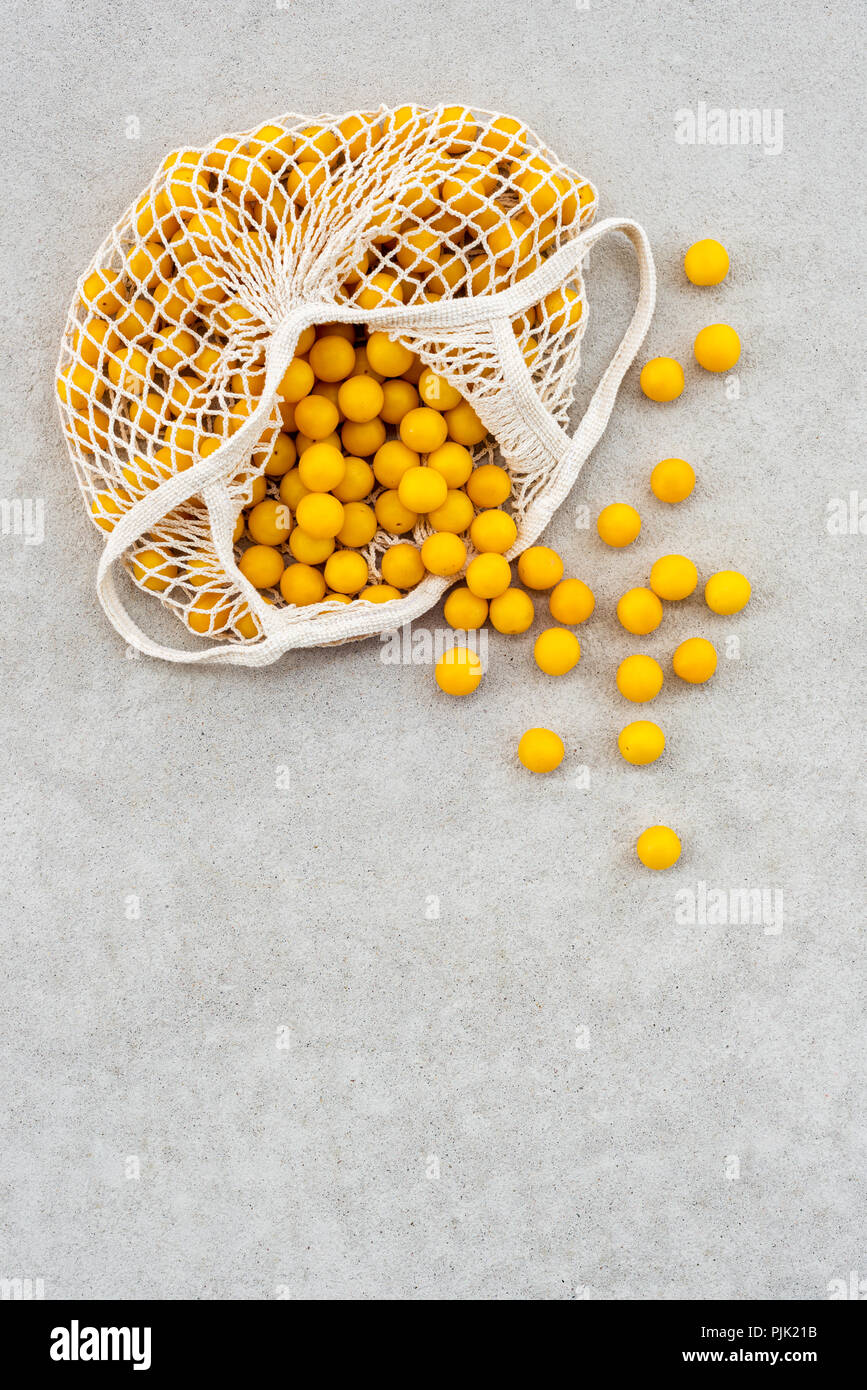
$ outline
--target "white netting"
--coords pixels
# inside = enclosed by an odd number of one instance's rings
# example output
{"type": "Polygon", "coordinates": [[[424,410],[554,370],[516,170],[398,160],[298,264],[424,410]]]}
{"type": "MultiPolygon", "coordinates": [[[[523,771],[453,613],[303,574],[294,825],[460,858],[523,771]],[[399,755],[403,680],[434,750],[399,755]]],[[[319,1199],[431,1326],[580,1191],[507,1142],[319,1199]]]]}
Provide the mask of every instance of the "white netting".
{"type": "MultiPolygon", "coordinates": [[[[534,540],[567,490],[607,419],[619,381],[645,333],[653,307],[653,266],[643,231],[627,221],[582,231],[596,211],[595,190],[514,119],[455,107],[403,108],[332,118],[282,117],[260,128],[169,155],[144,193],[111,231],[83,276],[70,311],[58,367],[58,393],[70,451],[93,521],[107,536],[98,582],[102,605],[122,635],[140,649],[178,660],[219,659],[264,665],[289,647],[337,642],[391,627],[425,611],[454,579],[426,578],[404,598],[380,607],[362,601],[295,606],[253,588],[238,569],[237,517],[250,500],[277,495],[279,481],[263,472],[291,409],[278,392],[300,334],[313,323],[353,323],[388,331],[463,395],[496,442],[513,482],[511,509],[519,530],[513,554],[534,540]],[[639,310],[574,442],[565,433],[588,316],[581,263],[597,233],[610,225],[626,231],[636,246],[643,275],[639,310]],[[110,568],[119,558],[135,583],[220,647],[197,653],[175,652],[150,642],[127,615],[110,568]]],[[[373,580],[394,535],[380,529],[365,550],[373,580]]],[[[486,439],[473,452],[486,457],[492,446],[486,439]]],[[[420,517],[415,540],[430,531],[420,517]]]]}

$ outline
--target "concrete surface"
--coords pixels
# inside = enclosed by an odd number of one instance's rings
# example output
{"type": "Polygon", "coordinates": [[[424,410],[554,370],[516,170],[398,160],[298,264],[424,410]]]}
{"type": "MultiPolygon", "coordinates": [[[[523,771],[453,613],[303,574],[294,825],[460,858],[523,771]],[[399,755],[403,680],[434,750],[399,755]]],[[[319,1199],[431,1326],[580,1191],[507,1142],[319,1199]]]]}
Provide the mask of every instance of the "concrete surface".
{"type": "MultiPolygon", "coordinates": [[[[829,1281],[866,1273],[861,715],[864,670],[858,607],[864,535],[828,531],[828,502],[862,488],[857,371],[861,92],[851,68],[859,7],[673,3],[291,3],[149,4],[137,17],[103,1],[15,3],[3,10],[3,496],[45,500],[45,543],[3,534],[5,724],[2,1277],[43,1278],[46,1297],[520,1299],[827,1298],[829,1281]],[[598,595],[579,669],[558,684],[533,668],[530,638],[491,640],[491,671],[473,701],[441,698],[428,667],[384,665],[377,642],[292,657],[265,671],[185,670],[128,658],[93,596],[98,543],[84,516],[56,417],[51,372],[74,278],[167,149],[292,108],[311,112],[410,100],[456,99],[521,115],[601,188],[601,214],[632,214],[646,225],[658,256],[661,304],[646,349],[690,359],[695,331],[722,318],[743,335],[738,391],[688,364],[685,395],[668,409],[644,401],[632,370],[608,432],[549,534],[598,595]],[[691,632],[718,638],[721,669],[707,688],[666,687],[653,709],[669,738],[659,765],[633,770],[618,760],[615,733],[633,714],[612,686],[617,662],[637,645],[664,658],[691,632]],[[736,619],[718,619],[690,600],[641,645],[617,628],[612,605],[661,552],[690,553],[704,574],[734,565],[753,579],[755,601],[736,619]],[[676,114],[699,105],[783,111],[783,148],[677,143],[676,114]],[[677,910],[699,886],[782,893],[783,920],[689,924],[677,910]],[[610,552],[580,522],[614,498],[636,502],[645,520],[639,544],[610,552]],[[689,287],[679,265],[685,246],[711,233],[731,248],[732,275],[715,291],[689,287]],[[514,760],[519,733],[537,723],[560,730],[569,749],[561,772],[535,781],[514,760]],[[668,510],[647,489],[651,464],[671,453],[692,459],[700,482],[688,504],[668,510]],[[684,856],[669,874],[643,872],[632,851],[638,831],[661,820],[681,832],[684,856]]],[[[623,329],[636,285],[626,243],[594,253],[583,403],[623,329]]]]}

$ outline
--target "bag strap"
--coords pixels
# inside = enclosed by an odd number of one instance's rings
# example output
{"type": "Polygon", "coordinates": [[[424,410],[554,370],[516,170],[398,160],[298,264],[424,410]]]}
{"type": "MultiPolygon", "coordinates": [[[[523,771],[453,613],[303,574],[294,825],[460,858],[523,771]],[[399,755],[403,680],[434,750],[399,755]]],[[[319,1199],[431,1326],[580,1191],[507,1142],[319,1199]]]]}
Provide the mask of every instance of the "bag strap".
{"type": "MultiPolygon", "coordinates": [[[[220,486],[251,454],[269,419],[280,383],[303,329],[318,322],[365,323],[379,329],[418,330],[490,324],[501,353],[506,379],[526,413],[527,422],[559,462],[552,486],[524,517],[515,546],[508,553],[510,558],[538,535],[570,489],[580,468],[604,431],[621,382],[649,327],[655,304],[656,275],[648,238],[640,225],[628,219],[609,218],[576,236],[522,281],[491,295],[428,304],[366,310],[348,305],[301,302],[277,326],[266,348],[266,378],[260,403],[239,430],[208,457],[162,482],[122,515],[103,548],[97,571],[97,596],[108,619],[124,641],[145,654],[177,663],[265,665],[292,644],[292,629],[237,570],[232,555],[225,488],[220,486]],[[575,435],[570,440],[541,401],[511,328],[511,320],[545,297],[577,271],[593,244],[613,229],[621,231],[631,240],[638,256],[640,283],[638,302],[626,334],[600,382],[575,435]],[[152,640],[132,619],[116,586],[114,568],[124,552],[164,516],[197,494],[203,494],[209,513],[218,512],[217,553],[264,627],[265,641],[254,644],[223,643],[197,652],[168,647],[152,640]]],[[[414,605],[409,595],[400,604],[406,622],[414,605]]],[[[369,616],[371,633],[382,626],[374,609],[369,616]]]]}
{"type": "Polygon", "coordinates": [[[520,404],[523,417],[552,459],[555,471],[543,494],[528,509],[521,523],[515,545],[508,552],[509,559],[536,539],[571,489],[584,463],[603,434],[611,415],[619,388],[643,341],[651,323],[656,301],[656,272],[649,240],[643,228],[632,220],[612,218],[602,222],[587,232],[582,240],[585,253],[597,241],[612,231],[622,231],[632,244],[638,261],[639,291],[633,315],[620,343],[599,382],[577,429],[571,437],[564,431],[541,401],[508,319],[494,325],[493,329],[507,384],[520,404]]]}

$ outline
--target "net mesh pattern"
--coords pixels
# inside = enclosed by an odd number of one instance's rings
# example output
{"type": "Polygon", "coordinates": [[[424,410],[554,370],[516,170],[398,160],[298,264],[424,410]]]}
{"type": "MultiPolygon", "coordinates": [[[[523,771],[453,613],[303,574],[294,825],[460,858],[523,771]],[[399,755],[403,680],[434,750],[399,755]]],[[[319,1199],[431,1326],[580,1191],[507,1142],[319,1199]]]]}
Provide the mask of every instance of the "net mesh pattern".
{"type": "MultiPolygon", "coordinates": [[[[70,452],[92,522],[107,535],[141,499],[221,449],[263,403],[268,343],[294,309],[313,304],[363,323],[368,313],[482,299],[519,286],[594,218],[597,196],[588,181],[561,164],[533,133],[512,118],[462,108],[413,106],[316,119],[287,115],[255,129],[171,154],[105,240],[79,282],[64,333],[56,383],[70,452]]],[[[242,644],[260,641],[262,627],[250,621],[251,594],[235,567],[245,542],[236,544],[232,563],[220,562],[215,544],[213,509],[201,493],[162,513],[124,552],[125,567],[135,582],[202,635],[242,644]]],[[[411,311],[390,332],[468,399],[492,436],[472,451],[480,461],[498,447],[513,481],[512,510],[517,522],[550,483],[552,464],[505,379],[502,350],[490,320],[414,328],[411,311]]],[[[583,279],[577,269],[509,321],[540,404],[561,427],[567,425],[587,317],[583,279]]],[[[221,478],[235,513],[260,494],[276,497],[279,479],[265,478],[264,469],[286,415],[286,404],[276,395],[248,454],[221,478]]],[[[383,550],[398,538],[380,530],[364,551],[374,582],[383,550]]],[[[303,617],[329,616],[328,641],[333,639],[336,604],[326,602],[297,611],[303,617]]],[[[422,517],[414,534],[420,542],[430,529],[422,517]]],[[[290,609],[277,592],[261,601],[290,609]]]]}

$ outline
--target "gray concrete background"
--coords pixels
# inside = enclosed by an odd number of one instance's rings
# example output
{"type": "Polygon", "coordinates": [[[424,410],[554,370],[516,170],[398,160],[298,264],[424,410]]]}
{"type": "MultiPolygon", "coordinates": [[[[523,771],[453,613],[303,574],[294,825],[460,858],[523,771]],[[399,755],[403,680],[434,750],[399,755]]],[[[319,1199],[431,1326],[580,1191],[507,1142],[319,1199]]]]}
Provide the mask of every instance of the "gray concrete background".
{"type": "MultiPolygon", "coordinates": [[[[857,439],[861,83],[853,71],[858,5],[666,3],[290,3],[24,4],[3,7],[3,496],[46,499],[45,544],[3,536],[5,730],[1,1276],[44,1278],[46,1297],[465,1299],[826,1298],[829,1280],[867,1273],[865,1194],[861,713],[864,669],[857,614],[864,536],[828,533],[828,502],[863,485],[857,439]],[[644,401],[632,370],[607,433],[549,534],[598,597],[578,670],[558,683],[534,669],[530,639],[495,638],[482,691],[462,704],[438,695],[430,668],[383,665],[377,642],[293,655],[266,671],[185,670],[128,657],[93,595],[98,541],[84,516],[55,412],[51,368],[78,271],[167,150],[292,108],[311,112],[412,100],[459,100],[520,115],[601,189],[601,214],[631,214],[646,225],[659,260],[660,304],[645,355],[670,352],[689,364],[695,331],[722,318],[741,332],[740,398],[690,364],[683,398],[667,409],[644,401]],[[633,714],[612,685],[617,662],[636,645],[615,624],[613,604],[660,552],[689,553],[704,574],[734,565],[753,579],[755,600],[738,619],[719,619],[689,600],[641,647],[663,658],[689,633],[741,644],[705,689],[667,687],[651,711],[669,736],[665,757],[651,769],[629,769],[616,754],[616,732],[633,714]],[[707,104],[784,111],[783,151],[677,144],[674,113],[707,104]],[[785,926],[679,924],[676,893],[697,885],[782,891],[785,926]],[[574,524],[577,506],[632,500],[645,518],[640,543],[617,554],[574,524]],[[569,750],[560,773],[534,780],[515,763],[518,735],[534,723],[559,729],[569,750]],[[714,291],[689,287],[679,265],[687,244],[717,234],[732,254],[731,277],[714,291]],[[700,481],[688,504],[668,510],[648,492],[650,466],[671,453],[692,459],[700,481]],[[652,876],[634,858],[636,834],[657,820],[676,826],[685,848],[676,870],[652,876]]],[[[626,243],[593,253],[582,404],[624,328],[636,284],[626,243]]]]}

